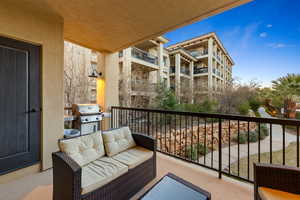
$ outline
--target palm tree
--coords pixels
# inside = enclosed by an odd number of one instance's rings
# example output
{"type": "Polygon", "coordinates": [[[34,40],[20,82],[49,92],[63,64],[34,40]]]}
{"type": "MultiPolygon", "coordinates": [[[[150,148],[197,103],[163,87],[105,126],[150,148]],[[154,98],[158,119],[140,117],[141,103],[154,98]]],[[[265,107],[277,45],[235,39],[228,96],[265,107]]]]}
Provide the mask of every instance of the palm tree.
{"type": "Polygon", "coordinates": [[[281,77],[274,81],[272,81],[273,87],[272,85],[275,95],[282,97],[284,100],[284,104],[285,116],[289,118],[294,118],[296,114],[296,104],[295,99],[299,97],[300,95],[300,74],[287,74],[287,76],[281,77]]]}

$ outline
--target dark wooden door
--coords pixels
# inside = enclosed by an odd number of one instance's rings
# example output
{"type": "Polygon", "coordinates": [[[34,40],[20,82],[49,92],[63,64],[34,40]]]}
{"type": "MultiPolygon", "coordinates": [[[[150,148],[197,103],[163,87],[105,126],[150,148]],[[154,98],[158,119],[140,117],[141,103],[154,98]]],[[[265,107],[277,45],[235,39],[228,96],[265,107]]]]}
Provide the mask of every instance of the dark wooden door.
{"type": "Polygon", "coordinates": [[[32,165],[40,161],[40,148],[41,123],[40,84],[40,47],[27,43],[3,37],[0,36],[0,174],[4,174],[17,169],[32,165]]]}

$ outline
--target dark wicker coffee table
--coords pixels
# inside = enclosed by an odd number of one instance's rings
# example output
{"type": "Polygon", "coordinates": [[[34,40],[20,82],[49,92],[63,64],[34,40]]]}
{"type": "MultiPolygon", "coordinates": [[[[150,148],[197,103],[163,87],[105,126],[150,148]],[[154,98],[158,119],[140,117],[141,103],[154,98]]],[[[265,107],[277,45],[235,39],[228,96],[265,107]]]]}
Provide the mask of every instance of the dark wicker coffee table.
{"type": "Polygon", "coordinates": [[[174,175],[175,174],[168,173],[141,197],[139,198],[142,200],[211,200],[211,194],[208,192],[182,179],[174,175]]]}

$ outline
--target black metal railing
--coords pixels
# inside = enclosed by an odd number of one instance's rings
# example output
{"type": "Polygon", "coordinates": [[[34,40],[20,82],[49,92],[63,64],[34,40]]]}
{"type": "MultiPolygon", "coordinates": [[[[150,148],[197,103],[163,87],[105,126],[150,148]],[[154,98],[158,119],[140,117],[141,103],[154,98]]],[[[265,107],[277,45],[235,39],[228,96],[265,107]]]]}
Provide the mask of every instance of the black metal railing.
{"type": "Polygon", "coordinates": [[[220,179],[223,174],[242,180],[249,182],[253,182],[253,162],[274,163],[299,167],[299,134],[300,120],[292,120],[268,118],[261,118],[233,115],[201,113],[185,112],[118,107],[112,107],[111,114],[112,114],[111,127],[115,128],[128,125],[133,132],[137,132],[151,136],[157,140],[157,150],[162,153],[217,171],[220,179]],[[291,134],[287,129],[291,129],[295,131],[291,134]]]}
{"type": "Polygon", "coordinates": [[[175,73],[175,66],[170,66],[170,71],[171,75],[173,73],[175,73]]]}
{"type": "Polygon", "coordinates": [[[189,76],[190,75],[190,71],[187,67],[183,67],[183,65],[180,69],[181,74],[188,75],[189,76]]]}
{"type": "Polygon", "coordinates": [[[136,58],[140,59],[153,64],[158,65],[158,60],[157,56],[152,55],[149,53],[140,49],[133,47],[132,50],[132,56],[136,58]]]}
{"type": "Polygon", "coordinates": [[[200,68],[194,68],[194,74],[197,74],[208,73],[208,68],[206,67],[202,67],[200,68]]]}
{"type": "Polygon", "coordinates": [[[195,57],[200,57],[201,56],[208,55],[208,49],[204,49],[203,51],[191,51],[190,54],[195,57]]]}

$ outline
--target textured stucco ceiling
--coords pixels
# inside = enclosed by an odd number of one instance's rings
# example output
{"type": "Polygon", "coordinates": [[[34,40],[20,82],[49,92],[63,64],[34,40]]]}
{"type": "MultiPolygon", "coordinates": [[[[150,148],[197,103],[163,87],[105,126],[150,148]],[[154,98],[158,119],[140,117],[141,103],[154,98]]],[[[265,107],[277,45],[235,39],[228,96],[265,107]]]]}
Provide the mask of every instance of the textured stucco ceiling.
{"type": "Polygon", "coordinates": [[[101,51],[114,52],[142,41],[156,37],[163,34],[168,31],[173,30],[179,27],[205,18],[227,10],[245,3],[252,0],[17,0],[10,0],[18,3],[22,3],[23,6],[29,6],[38,10],[48,15],[53,14],[61,18],[64,22],[64,35],[65,39],[90,48],[101,51]]]}

